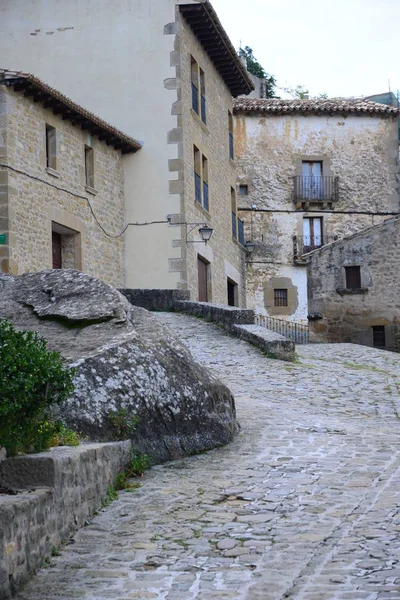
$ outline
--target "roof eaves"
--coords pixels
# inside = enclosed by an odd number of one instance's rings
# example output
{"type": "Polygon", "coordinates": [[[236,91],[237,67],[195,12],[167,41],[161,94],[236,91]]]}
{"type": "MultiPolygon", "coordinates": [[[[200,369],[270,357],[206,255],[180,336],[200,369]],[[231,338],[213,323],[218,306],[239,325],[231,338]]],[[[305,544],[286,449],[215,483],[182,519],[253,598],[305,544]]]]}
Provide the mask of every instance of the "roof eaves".
{"type": "Polygon", "coordinates": [[[254,85],[228,36],[221,23],[217,14],[209,0],[204,0],[195,4],[180,4],[179,7],[181,13],[185,18],[214,63],[231,92],[233,97],[243,94],[248,94],[254,89],[254,85]],[[219,40],[216,47],[215,40],[219,40]]]}
{"type": "Polygon", "coordinates": [[[34,102],[43,102],[45,107],[52,109],[55,114],[60,114],[64,120],[70,120],[74,125],[78,125],[83,129],[89,130],[93,135],[97,135],[101,141],[103,141],[124,153],[131,153],[135,152],[141,148],[142,144],[85,109],[58,91],[51,87],[35,76],[29,73],[0,69],[0,84],[12,87],[16,91],[24,92],[24,95],[33,97],[34,102]]]}

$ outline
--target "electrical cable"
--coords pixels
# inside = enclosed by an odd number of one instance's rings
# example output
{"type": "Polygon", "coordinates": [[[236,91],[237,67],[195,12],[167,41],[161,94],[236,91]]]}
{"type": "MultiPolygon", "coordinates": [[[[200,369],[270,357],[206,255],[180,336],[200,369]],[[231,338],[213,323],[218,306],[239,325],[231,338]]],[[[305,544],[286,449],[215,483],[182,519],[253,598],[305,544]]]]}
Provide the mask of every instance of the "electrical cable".
{"type": "Polygon", "coordinates": [[[170,220],[165,220],[137,223],[129,222],[119,234],[112,234],[106,231],[98,219],[88,197],[82,195],[56,185],[41,178],[30,174],[3,163],[0,163],[0,167],[6,168],[12,171],[27,177],[50,186],[60,191],[71,195],[77,198],[85,200],[87,203],[90,211],[96,223],[102,231],[107,237],[115,239],[121,237],[130,226],[143,226],[157,224],[165,224],[170,223],[170,220]]]}

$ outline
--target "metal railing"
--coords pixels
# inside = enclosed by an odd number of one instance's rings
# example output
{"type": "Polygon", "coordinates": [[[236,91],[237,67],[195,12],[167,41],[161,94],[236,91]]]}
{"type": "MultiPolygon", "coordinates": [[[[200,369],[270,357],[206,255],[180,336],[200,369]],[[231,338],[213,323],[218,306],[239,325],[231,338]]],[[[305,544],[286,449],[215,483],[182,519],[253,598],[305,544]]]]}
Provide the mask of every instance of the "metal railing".
{"type": "Polygon", "coordinates": [[[237,239],[237,217],[236,213],[232,211],[232,237],[236,239],[237,239]]]}
{"type": "Polygon", "coordinates": [[[302,256],[313,250],[317,249],[338,239],[338,235],[332,236],[315,236],[293,236],[293,249],[294,259],[297,260],[301,259],[302,256]]]}
{"type": "Polygon", "coordinates": [[[240,244],[244,246],[245,245],[244,230],[244,223],[239,217],[238,219],[238,240],[240,244]]]}
{"type": "Polygon", "coordinates": [[[338,200],[339,191],[338,178],[337,176],[294,176],[294,197],[295,201],[322,202],[328,201],[330,202],[338,200]]]}
{"type": "Polygon", "coordinates": [[[309,325],[301,323],[260,315],[255,315],[255,324],[275,332],[283,336],[297,344],[305,344],[309,342],[309,325]]]}
{"type": "Polygon", "coordinates": [[[195,200],[201,204],[202,203],[201,192],[201,179],[200,175],[195,172],[194,174],[195,182],[195,200]]]}
{"type": "Polygon", "coordinates": [[[192,107],[194,111],[198,114],[199,114],[199,99],[198,88],[192,82],[192,107]]]}

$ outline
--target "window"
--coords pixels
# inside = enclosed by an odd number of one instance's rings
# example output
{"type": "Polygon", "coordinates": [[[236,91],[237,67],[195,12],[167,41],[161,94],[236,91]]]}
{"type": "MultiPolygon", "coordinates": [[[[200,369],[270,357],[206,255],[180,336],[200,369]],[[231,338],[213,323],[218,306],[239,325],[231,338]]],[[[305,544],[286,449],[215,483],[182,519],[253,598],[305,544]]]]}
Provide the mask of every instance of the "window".
{"type": "Polygon", "coordinates": [[[236,198],[236,194],[234,188],[231,187],[231,202],[232,224],[232,237],[237,240],[237,215],[236,198]]]}
{"type": "Polygon", "coordinates": [[[239,193],[241,196],[245,196],[248,195],[248,185],[239,185],[239,193]]]}
{"type": "Polygon", "coordinates": [[[361,289],[361,277],[360,266],[350,266],[345,267],[346,289],[361,289]]]}
{"type": "Polygon", "coordinates": [[[324,188],[323,167],[322,161],[302,161],[302,198],[309,200],[324,200],[325,198],[324,188]]]}
{"type": "Polygon", "coordinates": [[[196,60],[191,56],[191,75],[192,97],[192,108],[195,113],[200,116],[203,123],[206,124],[207,119],[206,110],[206,100],[205,77],[204,71],[200,68],[196,60]]]}
{"type": "Polygon", "coordinates": [[[94,156],[93,149],[90,147],[85,145],[85,182],[88,187],[94,188],[94,156]]]}
{"type": "Polygon", "coordinates": [[[203,123],[206,124],[206,102],[205,81],[205,77],[204,73],[200,67],[200,83],[201,105],[201,118],[203,123]]]}
{"type": "Polygon", "coordinates": [[[373,337],[373,346],[376,347],[384,347],[386,346],[385,333],[385,326],[374,326],[372,327],[373,337]]]}
{"type": "Polygon", "coordinates": [[[209,213],[209,207],[208,166],[208,161],[206,157],[202,155],[198,148],[194,145],[194,173],[195,195],[195,200],[204,207],[204,208],[209,213]]]}
{"type": "Polygon", "coordinates": [[[303,218],[303,254],[311,251],[322,246],[323,244],[323,225],[322,218],[318,217],[314,218],[303,218]]]}
{"type": "Polygon", "coordinates": [[[192,109],[199,115],[199,68],[197,63],[192,56],[191,59],[191,73],[192,95],[192,109]]]}
{"type": "Polygon", "coordinates": [[[288,306],[288,290],[286,289],[274,289],[274,306],[282,307],[283,306],[288,306]]]}
{"type": "Polygon", "coordinates": [[[57,171],[57,156],[56,133],[56,129],[46,123],[46,167],[57,171]]]}
{"type": "Polygon", "coordinates": [[[233,123],[233,118],[232,113],[228,111],[229,127],[229,156],[231,160],[234,160],[234,144],[233,123]]]}

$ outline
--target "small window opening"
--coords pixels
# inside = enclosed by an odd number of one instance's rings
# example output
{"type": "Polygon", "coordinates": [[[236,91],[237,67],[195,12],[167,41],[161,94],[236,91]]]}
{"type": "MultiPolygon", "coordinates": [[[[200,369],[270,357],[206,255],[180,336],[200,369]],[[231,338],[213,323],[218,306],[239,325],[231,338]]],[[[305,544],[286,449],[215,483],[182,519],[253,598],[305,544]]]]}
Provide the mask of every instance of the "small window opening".
{"type": "Polygon", "coordinates": [[[243,196],[248,195],[248,185],[240,185],[239,188],[239,194],[243,196]]]}
{"type": "Polygon", "coordinates": [[[46,124],[46,167],[51,169],[56,170],[57,165],[56,158],[57,158],[56,151],[56,129],[50,125],[46,124]]]}
{"type": "Polygon", "coordinates": [[[288,306],[288,290],[286,289],[274,289],[274,305],[278,307],[284,307],[288,306]]]}
{"type": "Polygon", "coordinates": [[[88,146],[85,146],[85,177],[86,185],[94,189],[94,153],[92,148],[88,146]]]}
{"type": "Polygon", "coordinates": [[[229,128],[229,156],[231,160],[234,160],[234,141],[233,122],[233,118],[232,114],[229,110],[228,112],[229,128]]]}
{"type": "Polygon", "coordinates": [[[372,327],[373,337],[373,346],[376,347],[381,347],[381,348],[386,346],[385,333],[385,326],[374,326],[372,327]]]}
{"type": "Polygon", "coordinates": [[[346,285],[346,289],[361,289],[361,273],[360,266],[351,266],[345,267],[346,285]]]}

